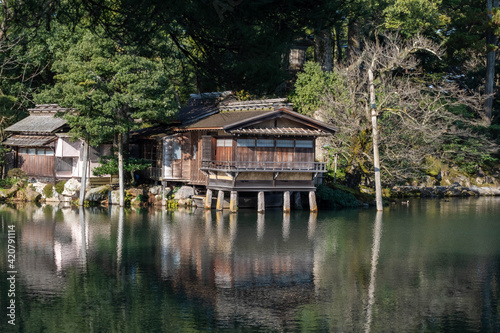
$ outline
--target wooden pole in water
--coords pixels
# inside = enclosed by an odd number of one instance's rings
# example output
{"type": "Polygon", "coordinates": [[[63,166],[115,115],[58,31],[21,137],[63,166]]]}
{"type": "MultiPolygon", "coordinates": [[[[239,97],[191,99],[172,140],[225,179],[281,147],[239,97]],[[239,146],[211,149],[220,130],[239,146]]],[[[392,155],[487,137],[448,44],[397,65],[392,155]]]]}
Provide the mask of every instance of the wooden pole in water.
{"type": "Polygon", "coordinates": [[[207,189],[206,193],[205,202],[205,208],[206,210],[210,210],[212,206],[212,190],[208,189],[207,189]]]}
{"type": "Polygon", "coordinates": [[[224,192],[221,190],[218,191],[218,192],[216,208],[217,211],[221,211],[223,210],[224,202],[224,192]]]}
{"type": "Polygon", "coordinates": [[[283,212],[285,213],[289,213],[290,211],[290,192],[288,191],[284,191],[283,194],[283,212]]]}
{"type": "Polygon", "coordinates": [[[237,212],[238,208],[238,192],[236,191],[231,191],[230,196],[230,212],[234,213],[237,212]]]}
{"type": "Polygon", "coordinates": [[[315,193],[314,191],[310,191],[309,194],[309,202],[310,212],[317,212],[317,207],[315,193]]]}
{"type": "Polygon", "coordinates": [[[258,213],[264,213],[265,211],[265,196],[263,191],[259,192],[258,193],[258,213]]]}

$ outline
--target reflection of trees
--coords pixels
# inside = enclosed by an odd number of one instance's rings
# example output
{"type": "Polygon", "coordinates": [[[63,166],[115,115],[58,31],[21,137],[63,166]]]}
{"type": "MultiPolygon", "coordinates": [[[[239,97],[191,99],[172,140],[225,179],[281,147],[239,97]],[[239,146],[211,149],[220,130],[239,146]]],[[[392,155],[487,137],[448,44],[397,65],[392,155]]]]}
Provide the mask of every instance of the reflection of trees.
{"type": "Polygon", "coordinates": [[[185,331],[228,330],[250,326],[266,331],[322,331],[362,332],[366,329],[368,310],[371,306],[371,332],[446,331],[459,324],[463,330],[494,331],[498,322],[498,305],[500,290],[498,228],[494,216],[489,223],[470,220],[477,213],[493,216],[498,213],[498,201],[467,201],[427,202],[424,215],[417,200],[408,207],[397,206],[384,210],[383,236],[377,237],[375,214],[370,210],[353,210],[328,213],[320,212],[319,217],[303,213],[292,213],[284,221],[282,212],[267,211],[265,215],[242,211],[236,214],[181,210],[170,212],[161,210],[137,211],[114,209],[85,212],[83,230],[79,210],[49,208],[0,210],[0,217],[18,219],[19,254],[24,263],[20,266],[23,307],[20,312],[25,331],[91,331],[185,331]],[[52,297],[42,296],[43,289],[52,297]],[[375,245],[378,238],[380,242],[378,252],[375,245]],[[373,257],[379,252],[378,262],[373,257]]]}
{"type": "MultiPolygon", "coordinates": [[[[500,253],[498,228],[495,216],[498,212],[498,206],[493,205],[489,198],[484,200],[442,201],[414,201],[410,207],[394,207],[384,212],[384,231],[380,246],[380,255],[375,276],[376,284],[373,295],[371,332],[445,331],[491,331],[493,326],[498,324],[498,304],[500,295],[498,257],[500,253]],[[483,218],[479,221],[473,219],[478,212],[483,218]]],[[[332,219],[319,230],[315,245],[315,281],[319,301],[316,310],[329,318],[330,329],[336,331],[363,331],[363,326],[366,300],[370,293],[370,262],[372,235],[365,232],[373,229],[369,221],[374,219],[369,212],[360,212],[358,217],[341,217],[332,219]]]]}

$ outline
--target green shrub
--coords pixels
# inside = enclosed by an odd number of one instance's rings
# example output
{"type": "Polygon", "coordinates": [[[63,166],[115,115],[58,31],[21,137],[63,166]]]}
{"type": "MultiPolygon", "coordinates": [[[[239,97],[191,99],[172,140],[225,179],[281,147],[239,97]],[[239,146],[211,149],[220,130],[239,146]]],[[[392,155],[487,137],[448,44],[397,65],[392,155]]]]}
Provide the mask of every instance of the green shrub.
{"type": "Polygon", "coordinates": [[[146,195],[142,194],[139,194],[137,195],[135,200],[138,202],[146,202],[148,201],[148,197],[146,195]]]}
{"type": "Polygon", "coordinates": [[[130,191],[126,190],[125,192],[124,201],[125,206],[130,206],[131,204],[131,202],[133,198],[133,196],[130,191]]]}
{"type": "Polygon", "coordinates": [[[10,189],[17,181],[17,179],[11,178],[8,178],[4,179],[0,179],[0,188],[5,189],[10,189]]]}
{"type": "Polygon", "coordinates": [[[44,186],[43,190],[43,194],[45,197],[46,198],[52,198],[53,196],[53,190],[54,188],[52,184],[48,184],[44,186]]]}
{"type": "Polygon", "coordinates": [[[9,178],[25,179],[27,177],[26,173],[22,170],[18,168],[14,168],[10,170],[9,170],[7,175],[8,175],[9,178]]]}
{"type": "Polygon", "coordinates": [[[334,189],[322,184],[318,186],[316,193],[318,207],[326,209],[354,208],[359,207],[359,202],[353,194],[346,192],[334,189]]]}
{"type": "Polygon", "coordinates": [[[63,180],[65,181],[60,181],[55,185],[55,189],[58,194],[62,194],[63,190],[64,192],[64,187],[67,181],[63,180]]]}

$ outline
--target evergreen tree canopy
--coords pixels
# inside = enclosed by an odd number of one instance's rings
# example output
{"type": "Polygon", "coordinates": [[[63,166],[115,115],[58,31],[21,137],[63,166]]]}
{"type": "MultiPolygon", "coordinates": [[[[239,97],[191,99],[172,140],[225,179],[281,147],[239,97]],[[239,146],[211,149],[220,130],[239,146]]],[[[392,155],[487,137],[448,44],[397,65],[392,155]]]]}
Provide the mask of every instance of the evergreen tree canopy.
{"type": "Polygon", "coordinates": [[[55,85],[36,96],[37,102],[58,103],[62,106],[76,110],[76,112],[65,114],[75,136],[88,139],[91,144],[111,139],[114,134],[127,132],[138,124],[134,120],[166,122],[176,111],[174,92],[166,77],[161,59],[150,59],[134,55],[133,51],[126,48],[122,48],[110,39],[100,37],[88,31],[81,31],[79,40],[73,45],[66,45],[68,51],[59,53],[58,58],[52,66],[52,70],[55,74],[55,85]]]}

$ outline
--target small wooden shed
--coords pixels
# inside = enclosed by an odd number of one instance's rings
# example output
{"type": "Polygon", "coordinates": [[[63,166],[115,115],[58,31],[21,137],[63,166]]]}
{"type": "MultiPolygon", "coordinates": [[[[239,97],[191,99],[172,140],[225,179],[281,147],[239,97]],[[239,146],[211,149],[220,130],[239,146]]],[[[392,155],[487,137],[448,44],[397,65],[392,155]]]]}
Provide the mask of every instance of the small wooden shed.
{"type": "MultiPolygon", "coordinates": [[[[30,115],[4,130],[10,136],[2,143],[12,148],[13,161],[11,167],[22,169],[30,178],[34,178],[40,181],[54,181],[62,179],[76,178],[80,179],[82,175],[82,155],[81,148],[82,144],[81,140],[72,141],[68,133],[70,127],[63,118],[55,116],[69,111],[56,104],[40,104],[29,110],[30,115]]],[[[111,145],[102,145],[98,147],[91,147],[89,157],[89,178],[93,168],[98,165],[99,156],[109,153],[111,145]]]]}

